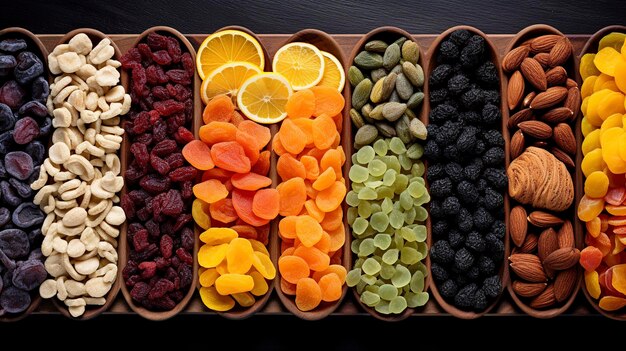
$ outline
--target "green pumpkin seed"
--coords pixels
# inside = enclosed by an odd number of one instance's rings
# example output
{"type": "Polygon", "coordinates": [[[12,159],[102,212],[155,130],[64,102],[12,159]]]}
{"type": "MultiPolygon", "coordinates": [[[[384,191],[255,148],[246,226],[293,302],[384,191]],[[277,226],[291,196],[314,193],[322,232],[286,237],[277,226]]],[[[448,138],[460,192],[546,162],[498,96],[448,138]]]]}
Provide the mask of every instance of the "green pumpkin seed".
{"type": "Polygon", "coordinates": [[[407,61],[416,65],[419,59],[420,51],[419,45],[413,41],[406,41],[402,46],[402,56],[403,60],[407,61]]]}
{"type": "Polygon", "coordinates": [[[371,92],[370,97],[371,102],[376,103],[374,104],[381,102],[383,97],[383,87],[384,81],[387,79],[381,79],[376,82],[373,87],[371,92]]]}
{"type": "Polygon", "coordinates": [[[399,74],[396,80],[396,91],[401,99],[403,100],[407,100],[410,98],[414,91],[413,87],[409,81],[403,73],[399,74]]]}
{"type": "Polygon", "coordinates": [[[369,117],[369,115],[372,109],[372,106],[369,102],[362,107],[360,112],[363,117],[369,117]]]}
{"type": "Polygon", "coordinates": [[[387,100],[391,95],[395,88],[395,83],[397,78],[397,74],[393,72],[391,73],[385,77],[382,90],[382,100],[387,100]]]}
{"type": "Polygon", "coordinates": [[[384,53],[388,46],[388,44],[381,40],[372,40],[374,41],[367,42],[365,45],[365,50],[374,52],[383,53],[384,53]]]}
{"type": "Polygon", "coordinates": [[[408,108],[413,109],[415,109],[420,106],[424,99],[424,93],[422,92],[416,92],[408,99],[407,104],[408,108]]]}
{"type": "Polygon", "coordinates": [[[383,68],[381,68],[371,71],[370,75],[373,82],[377,82],[381,79],[385,77],[387,75],[387,71],[383,68]]]}
{"type": "Polygon", "coordinates": [[[362,69],[373,70],[379,68],[383,66],[383,57],[379,54],[371,52],[366,51],[362,51],[355,57],[354,62],[358,67],[362,69]]]}
{"type": "Polygon", "coordinates": [[[417,117],[414,112],[410,109],[409,110],[408,106],[407,104],[407,108],[405,112],[405,113],[409,119],[409,121],[415,118],[417,118],[417,117]]]}
{"type": "Polygon", "coordinates": [[[413,136],[421,140],[426,140],[427,136],[427,131],[426,127],[419,119],[415,118],[416,119],[412,119],[409,125],[409,128],[413,136]]]}
{"type": "Polygon", "coordinates": [[[406,109],[406,104],[402,103],[394,102],[390,102],[386,104],[382,110],[382,113],[384,118],[391,122],[393,122],[399,119],[404,113],[406,109]]]}
{"type": "Polygon", "coordinates": [[[397,75],[401,73],[402,73],[402,66],[401,64],[397,64],[391,71],[392,72],[397,74],[397,75]]]}
{"type": "Polygon", "coordinates": [[[370,118],[374,120],[383,120],[384,118],[383,113],[383,109],[386,104],[381,104],[376,106],[372,109],[372,110],[369,115],[370,118]]]}
{"type": "Polygon", "coordinates": [[[400,48],[398,44],[390,44],[385,51],[383,58],[383,66],[387,69],[391,69],[399,63],[401,56],[401,52],[400,48]]]}
{"type": "Polygon", "coordinates": [[[354,66],[351,66],[348,71],[348,77],[350,84],[354,87],[358,85],[364,78],[363,74],[358,67],[354,66]]]}
{"type": "Polygon", "coordinates": [[[422,67],[419,65],[415,65],[409,62],[404,62],[402,65],[403,72],[410,82],[413,85],[418,88],[422,87],[424,83],[424,73],[422,67]]]}
{"type": "Polygon", "coordinates": [[[357,109],[361,109],[368,101],[372,88],[372,81],[368,79],[364,79],[356,86],[353,92],[352,99],[352,104],[353,108],[357,109]]]}
{"type": "Polygon", "coordinates": [[[375,140],[378,135],[379,130],[375,126],[367,124],[358,129],[355,135],[355,143],[361,145],[367,145],[371,143],[375,140]]]}
{"type": "Polygon", "coordinates": [[[356,109],[352,108],[349,113],[351,119],[354,125],[358,128],[360,128],[364,126],[365,124],[361,115],[356,109]]]}
{"type": "Polygon", "coordinates": [[[381,135],[388,138],[395,137],[396,133],[395,129],[388,124],[383,122],[378,122],[374,125],[376,126],[375,128],[379,131],[381,135]]]}
{"type": "Polygon", "coordinates": [[[407,116],[403,114],[403,117],[396,122],[395,127],[396,132],[397,136],[401,139],[403,143],[408,144],[412,141],[412,136],[409,129],[409,121],[407,116]]]}

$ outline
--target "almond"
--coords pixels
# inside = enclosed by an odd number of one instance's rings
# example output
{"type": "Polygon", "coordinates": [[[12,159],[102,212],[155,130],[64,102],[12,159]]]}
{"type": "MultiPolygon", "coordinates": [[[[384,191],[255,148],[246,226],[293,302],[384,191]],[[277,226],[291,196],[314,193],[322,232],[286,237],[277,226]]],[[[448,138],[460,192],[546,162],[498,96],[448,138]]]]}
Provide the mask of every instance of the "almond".
{"type": "Polygon", "coordinates": [[[549,56],[549,66],[554,67],[562,65],[569,59],[572,54],[573,48],[571,43],[568,38],[563,36],[558,40],[556,42],[550,51],[549,56]]]}
{"type": "Polygon", "coordinates": [[[549,139],[552,135],[552,128],[547,124],[543,122],[539,121],[524,121],[517,125],[524,133],[534,138],[539,139],[549,139]]]}
{"type": "Polygon", "coordinates": [[[557,123],[563,122],[573,117],[573,113],[571,109],[567,107],[558,107],[550,110],[541,116],[540,119],[548,123],[556,124],[557,123]]]}
{"type": "Polygon", "coordinates": [[[521,130],[517,130],[514,134],[511,140],[510,146],[511,158],[514,159],[521,155],[525,148],[525,145],[524,136],[521,130]]]}
{"type": "Polygon", "coordinates": [[[518,295],[522,297],[527,297],[527,298],[536,296],[543,292],[548,285],[545,283],[530,283],[519,281],[514,281],[512,285],[514,292],[518,295]]]}
{"type": "Polygon", "coordinates": [[[513,254],[509,256],[509,260],[511,264],[532,264],[541,265],[541,261],[537,255],[524,253],[516,253],[518,254],[513,254]]]}
{"type": "Polygon", "coordinates": [[[568,79],[567,72],[562,66],[558,66],[551,69],[546,72],[546,78],[548,86],[554,86],[563,85],[567,80],[568,79]]]}
{"type": "Polygon", "coordinates": [[[580,256],[580,251],[575,248],[565,247],[567,248],[560,248],[556,250],[546,257],[546,258],[543,262],[544,267],[548,269],[557,270],[565,270],[570,268],[577,264],[579,260],[580,256]]]}
{"type": "Polygon", "coordinates": [[[521,71],[523,75],[529,83],[537,89],[544,92],[547,88],[547,81],[545,73],[543,68],[538,61],[532,58],[527,57],[523,61],[520,67],[521,71]]]}
{"type": "Polygon", "coordinates": [[[528,57],[530,50],[529,46],[521,46],[512,50],[503,58],[502,65],[503,70],[508,73],[518,69],[524,58],[528,57]]]}
{"type": "Polygon", "coordinates": [[[568,167],[574,168],[575,166],[574,162],[570,156],[559,148],[554,147],[550,149],[550,151],[556,158],[562,162],[568,167]]]}
{"type": "Polygon", "coordinates": [[[538,283],[547,281],[547,277],[540,262],[538,257],[534,255],[528,254],[516,254],[511,256],[510,260],[515,256],[519,256],[521,255],[534,257],[534,260],[530,261],[512,262],[510,265],[511,268],[517,276],[526,281],[531,282],[538,283]]]}
{"type": "Polygon", "coordinates": [[[548,228],[539,235],[537,247],[538,251],[537,250],[537,255],[542,262],[553,252],[559,249],[559,245],[556,231],[552,228],[548,228]]]}
{"type": "Polygon", "coordinates": [[[532,91],[526,95],[523,100],[522,103],[523,108],[529,108],[530,106],[530,104],[535,97],[536,97],[537,93],[533,91],[532,91]]]}
{"type": "Polygon", "coordinates": [[[537,309],[541,309],[549,307],[556,303],[556,297],[555,297],[553,285],[548,285],[544,291],[530,302],[530,307],[537,309]]]}
{"type": "Polygon", "coordinates": [[[537,37],[530,42],[530,48],[533,53],[546,52],[550,52],[558,40],[562,38],[562,35],[547,34],[549,35],[544,35],[537,37]]]}
{"type": "Polygon", "coordinates": [[[525,88],[525,84],[524,79],[520,71],[515,71],[509,79],[507,90],[507,100],[509,109],[511,110],[515,109],[522,99],[525,88]]]}
{"type": "Polygon", "coordinates": [[[568,299],[574,290],[578,276],[578,272],[576,266],[569,269],[562,271],[558,273],[554,282],[554,292],[557,302],[562,302],[568,299]]]}
{"type": "Polygon", "coordinates": [[[538,148],[542,148],[544,149],[548,146],[548,142],[544,141],[536,141],[531,145],[538,148]]]}
{"type": "Polygon", "coordinates": [[[519,123],[533,119],[533,112],[530,108],[526,108],[517,112],[511,116],[509,117],[508,124],[508,128],[512,128],[518,125],[519,123]]]}
{"type": "Polygon", "coordinates": [[[564,103],[564,106],[570,109],[573,114],[571,119],[576,118],[580,110],[581,102],[581,95],[580,91],[578,87],[573,87],[568,89],[568,93],[564,103]]]}
{"type": "Polygon", "coordinates": [[[538,237],[537,235],[532,233],[528,233],[526,237],[526,239],[522,245],[518,250],[522,253],[530,253],[534,251],[537,248],[538,244],[538,237]]]}
{"type": "Polygon", "coordinates": [[[575,87],[577,88],[579,87],[577,82],[574,80],[570,78],[568,78],[566,82],[566,88],[570,89],[575,87]]]}
{"type": "Polygon", "coordinates": [[[532,101],[530,105],[530,109],[545,109],[553,106],[561,102],[566,98],[568,93],[568,89],[564,87],[551,87],[545,91],[538,94],[532,101]]]}
{"type": "Polygon", "coordinates": [[[573,228],[572,223],[568,220],[566,220],[561,227],[557,233],[557,237],[560,248],[573,248],[575,245],[575,241],[573,228]]]}
{"type": "Polygon", "coordinates": [[[562,150],[571,155],[575,155],[577,146],[576,144],[576,140],[573,132],[571,128],[568,124],[564,123],[560,123],[554,127],[553,132],[553,139],[558,147],[562,150]]]}
{"type": "Polygon", "coordinates": [[[549,213],[542,211],[532,211],[528,216],[528,221],[533,225],[537,227],[544,228],[555,226],[562,224],[564,221],[560,218],[549,213]]]}
{"type": "Polygon", "coordinates": [[[541,65],[544,70],[548,67],[549,57],[549,53],[537,53],[533,58],[541,65]]]}
{"type": "Polygon", "coordinates": [[[509,222],[510,230],[509,228],[511,238],[516,246],[519,247],[524,243],[526,237],[527,231],[527,222],[526,218],[527,216],[526,211],[523,207],[518,205],[513,208],[510,213],[509,222]]]}

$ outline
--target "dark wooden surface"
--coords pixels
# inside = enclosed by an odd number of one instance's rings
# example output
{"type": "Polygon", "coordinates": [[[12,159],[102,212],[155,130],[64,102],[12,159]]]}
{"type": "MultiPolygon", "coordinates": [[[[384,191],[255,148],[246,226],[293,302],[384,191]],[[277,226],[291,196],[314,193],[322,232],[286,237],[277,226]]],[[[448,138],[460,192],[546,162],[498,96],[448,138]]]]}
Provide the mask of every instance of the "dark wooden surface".
{"type": "Polygon", "coordinates": [[[1,0],[0,23],[4,26],[23,26],[36,33],[63,33],[77,27],[93,27],[107,33],[139,33],[151,26],[160,25],[172,26],[183,33],[209,33],[226,25],[243,25],[258,33],[292,33],[305,28],[315,28],[332,33],[365,33],[376,27],[386,25],[397,26],[412,33],[436,34],[452,26],[460,24],[472,25],[487,33],[514,33],[531,24],[540,23],[550,24],[566,34],[590,34],[607,25],[626,23],[626,8],[623,0],[497,0],[493,1],[459,0],[276,0],[102,0],[98,1],[80,0],[1,0]]]}

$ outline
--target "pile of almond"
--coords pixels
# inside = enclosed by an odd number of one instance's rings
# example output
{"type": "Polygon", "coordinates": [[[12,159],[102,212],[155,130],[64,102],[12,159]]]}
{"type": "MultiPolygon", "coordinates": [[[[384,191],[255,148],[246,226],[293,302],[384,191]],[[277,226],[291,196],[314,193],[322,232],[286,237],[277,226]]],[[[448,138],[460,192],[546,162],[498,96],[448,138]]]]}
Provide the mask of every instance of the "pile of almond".
{"type": "MultiPolygon", "coordinates": [[[[554,34],[547,34],[527,40],[509,52],[502,61],[502,68],[509,76],[507,101],[510,112],[508,127],[511,135],[510,150],[512,163],[530,147],[538,147],[547,151],[545,159],[554,157],[560,165],[527,171],[540,173],[553,172],[549,169],[566,168],[567,184],[572,184],[577,146],[573,128],[581,103],[581,95],[577,83],[567,75],[574,69],[572,44],[565,36],[554,34]]],[[[554,189],[548,195],[548,187],[542,187],[540,179],[534,182],[509,182],[512,207],[510,218],[510,235],[514,247],[509,258],[512,271],[512,286],[515,293],[520,297],[528,300],[530,307],[536,309],[546,309],[567,301],[573,293],[578,279],[577,262],[581,253],[576,249],[572,224],[567,218],[572,216],[572,199],[557,198],[554,189]],[[511,184],[529,184],[524,188],[517,187],[512,194],[511,184]],[[536,199],[527,202],[523,199],[536,199]]],[[[555,174],[545,174],[540,178],[547,179],[555,174]]],[[[520,171],[513,174],[509,171],[509,177],[519,176],[520,171]]]]}

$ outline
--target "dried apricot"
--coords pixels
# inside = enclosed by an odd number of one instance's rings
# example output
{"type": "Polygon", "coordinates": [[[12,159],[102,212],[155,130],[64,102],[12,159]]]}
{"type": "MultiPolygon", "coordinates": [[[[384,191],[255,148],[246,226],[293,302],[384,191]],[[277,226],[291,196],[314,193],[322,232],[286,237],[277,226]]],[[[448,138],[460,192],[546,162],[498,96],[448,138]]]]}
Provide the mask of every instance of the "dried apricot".
{"type": "Polygon", "coordinates": [[[323,230],[318,222],[312,217],[307,215],[298,216],[296,223],[296,234],[297,238],[301,241],[304,246],[309,247],[313,246],[320,240],[322,236],[323,230]]]}
{"type": "Polygon", "coordinates": [[[211,220],[209,216],[210,205],[203,201],[199,199],[195,199],[192,204],[192,216],[196,224],[203,229],[208,229],[211,225],[211,220]]]}
{"type": "Polygon", "coordinates": [[[217,289],[213,286],[209,287],[201,287],[199,292],[202,301],[209,309],[220,312],[224,312],[229,310],[233,308],[235,304],[234,299],[228,295],[224,296],[217,292],[217,289]]]}
{"type": "Polygon", "coordinates": [[[284,239],[293,239],[297,237],[296,230],[296,223],[298,219],[298,216],[293,215],[291,216],[287,216],[281,219],[279,223],[279,232],[280,236],[284,239]]]}
{"type": "Polygon", "coordinates": [[[343,284],[339,277],[334,273],[330,273],[323,276],[319,281],[319,286],[321,291],[322,297],[322,301],[330,302],[339,300],[341,296],[342,292],[342,286],[343,284]]]}
{"type": "Polygon", "coordinates": [[[234,221],[238,219],[238,216],[232,204],[232,199],[226,198],[210,204],[210,213],[212,218],[223,223],[229,223],[234,221]]]}
{"type": "Polygon", "coordinates": [[[330,257],[326,254],[318,249],[314,247],[298,246],[292,255],[300,257],[306,261],[308,266],[311,271],[322,271],[326,270],[329,266],[330,262],[330,257]]]}
{"type": "Polygon", "coordinates": [[[209,101],[203,112],[203,120],[206,125],[213,121],[229,122],[231,119],[235,110],[235,107],[230,97],[226,95],[218,95],[209,101]]]}
{"type": "Polygon", "coordinates": [[[306,200],[306,187],[302,178],[292,178],[278,185],[276,189],[278,190],[280,197],[280,209],[279,214],[282,216],[298,215],[302,209],[306,200]]]}
{"type": "Polygon", "coordinates": [[[243,147],[237,142],[222,142],[214,145],[211,149],[211,155],[216,166],[223,169],[237,173],[245,173],[250,172],[251,166],[250,159],[247,157],[243,147]]]}
{"type": "Polygon", "coordinates": [[[210,148],[203,142],[199,140],[192,140],[183,147],[182,153],[185,159],[194,167],[199,170],[207,170],[211,169],[215,166],[212,157],[210,148]]]}
{"type": "Polygon", "coordinates": [[[202,267],[207,268],[213,268],[218,266],[225,259],[228,248],[228,243],[216,245],[210,245],[206,244],[201,246],[198,253],[198,262],[202,267]]]}
{"type": "Polygon", "coordinates": [[[311,278],[305,278],[298,280],[296,286],[296,295],[295,302],[297,307],[302,311],[309,311],[315,309],[321,303],[322,299],[322,293],[320,287],[316,281],[311,278]]]}
{"type": "Polygon", "coordinates": [[[268,144],[271,139],[271,134],[269,128],[258,124],[252,121],[248,120],[243,120],[237,127],[240,131],[245,133],[255,138],[257,147],[256,145],[257,150],[261,150],[268,144]]]}
{"type": "Polygon", "coordinates": [[[247,273],[252,265],[252,256],[254,253],[252,246],[248,240],[243,238],[234,238],[229,244],[226,256],[228,270],[230,273],[243,274],[247,273]]]}
{"type": "Polygon", "coordinates": [[[271,153],[269,150],[265,150],[260,153],[257,161],[252,167],[252,172],[262,175],[266,175],[269,173],[270,167],[270,159],[271,153]]]}
{"type": "Polygon", "coordinates": [[[228,244],[234,239],[238,237],[238,233],[231,228],[214,227],[208,229],[199,235],[199,239],[204,243],[211,246],[224,244],[228,244]]]}
{"type": "Polygon", "coordinates": [[[271,185],[273,181],[269,178],[255,173],[249,172],[251,173],[239,173],[235,174],[231,177],[231,181],[234,187],[238,189],[252,191],[258,190],[271,185]]]}
{"type": "Polygon", "coordinates": [[[239,189],[234,189],[232,193],[232,203],[235,210],[240,219],[244,221],[244,222],[253,226],[261,226],[266,224],[270,221],[257,216],[253,211],[253,206],[254,192],[241,190],[239,189]]]}
{"type": "Polygon", "coordinates": [[[254,281],[252,277],[248,275],[242,274],[238,274],[228,273],[222,275],[216,279],[215,284],[216,289],[218,293],[222,295],[227,295],[248,292],[252,290],[254,286],[254,281]]]}
{"type": "Polygon", "coordinates": [[[306,178],[306,170],[304,165],[292,155],[287,153],[280,156],[277,162],[276,166],[277,172],[283,181],[293,178],[299,177],[300,178],[306,178]]]}
{"type": "Polygon", "coordinates": [[[205,143],[211,145],[221,142],[231,141],[235,141],[236,137],[237,128],[231,123],[227,122],[223,122],[213,121],[206,125],[200,127],[199,132],[200,139],[205,143]]]}
{"type": "Polygon", "coordinates": [[[335,182],[337,177],[334,168],[330,167],[323,171],[316,180],[312,184],[313,189],[320,191],[324,190],[332,186],[335,182]]]}
{"type": "Polygon", "coordinates": [[[274,219],[278,215],[280,208],[280,195],[276,189],[262,189],[258,190],[254,196],[252,206],[252,210],[255,215],[261,218],[268,220],[274,219]]]}
{"type": "Polygon", "coordinates": [[[345,103],[343,96],[334,88],[326,86],[318,86],[311,88],[311,90],[315,97],[315,109],[312,115],[317,117],[323,114],[330,116],[334,116],[338,114],[343,110],[345,103]]]}
{"type": "Polygon", "coordinates": [[[193,192],[195,197],[207,203],[211,204],[227,197],[228,195],[228,191],[224,185],[219,180],[211,179],[206,181],[199,183],[193,186],[193,192]]]}
{"type": "Polygon", "coordinates": [[[296,155],[300,153],[305,148],[307,140],[307,135],[291,120],[286,118],[282,123],[279,133],[280,133],[280,141],[284,149],[291,154],[296,155]]]}
{"type": "Polygon", "coordinates": [[[609,180],[607,176],[604,172],[600,171],[595,171],[590,174],[585,181],[584,188],[585,194],[590,197],[595,198],[603,198],[606,194],[608,190],[609,184],[609,180]]]}
{"type": "Polygon", "coordinates": [[[317,179],[319,176],[320,169],[319,168],[318,160],[311,156],[305,155],[300,158],[300,161],[303,165],[306,171],[305,176],[306,179],[313,180],[317,179]]]}
{"type": "Polygon", "coordinates": [[[300,257],[296,256],[283,256],[279,258],[278,265],[281,276],[284,279],[288,282],[293,284],[297,284],[299,280],[309,277],[310,271],[308,265],[306,261],[300,257]]]}
{"type": "Polygon", "coordinates": [[[315,102],[315,96],[312,90],[306,89],[294,93],[290,96],[285,106],[285,110],[289,118],[297,119],[302,118],[308,118],[312,116],[315,110],[316,105],[315,102]]]}
{"type": "Polygon", "coordinates": [[[581,251],[580,258],[580,263],[583,268],[587,271],[594,271],[599,267],[602,262],[603,256],[601,251],[597,248],[593,246],[587,246],[581,251]]]}
{"type": "Polygon", "coordinates": [[[599,276],[598,272],[594,271],[585,271],[584,273],[585,285],[588,292],[593,298],[598,299],[601,293],[601,288],[599,282],[599,276]]]}
{"type": "Polygon", "coordinates": [[[312,132],[313,134],[313,140],[315,147],[322,150],[330,148],[334,141],[337,133],[336,127],[332,118],[325,114],[322,114],[313,120],[312,132]]]}
{"type": "Polygon", "coordinates": [[[336,181],[333,185],[319,192],[315,200],[318,208],[324,212],[330,212],[338,208],[342,203],[345,197],[347,190],[345,184],[341,181],[336,181]]]}

